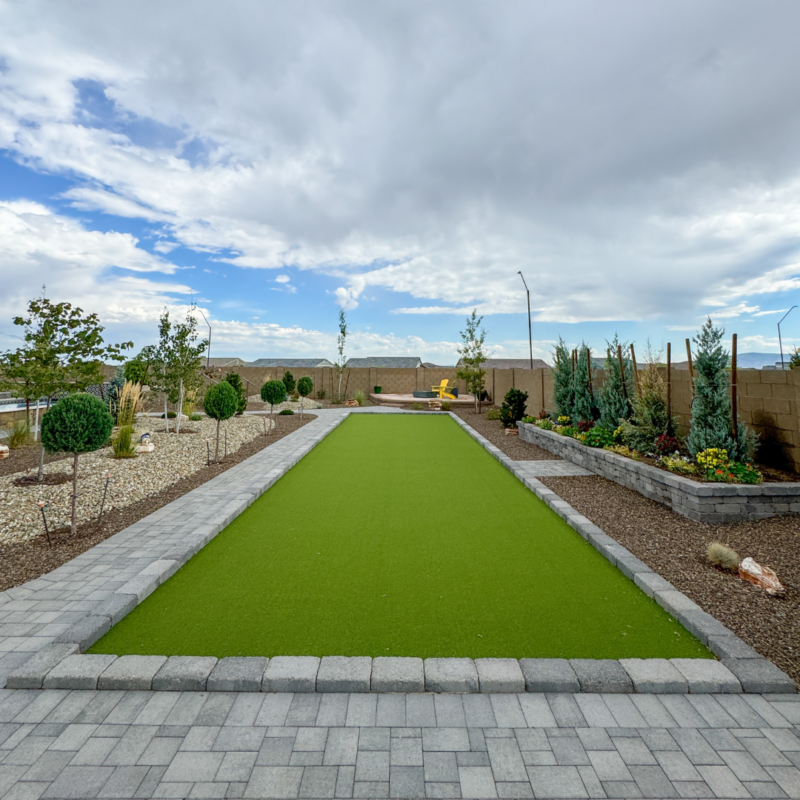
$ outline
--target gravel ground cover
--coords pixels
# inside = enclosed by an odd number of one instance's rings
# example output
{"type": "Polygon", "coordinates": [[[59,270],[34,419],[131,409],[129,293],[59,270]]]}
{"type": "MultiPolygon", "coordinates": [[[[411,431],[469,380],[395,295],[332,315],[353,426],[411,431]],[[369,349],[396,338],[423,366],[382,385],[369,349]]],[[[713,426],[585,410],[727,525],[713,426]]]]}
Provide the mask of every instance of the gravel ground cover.
{"type": "MultiPolygon", "coordinates": [[[[23,474],[30,469],[34,472],[38,471],[40,455],[40,448],[38,444],[33,444],[11,450],[7,458],[0,460],[0,477],[8,475],[21,473],[23,474]]],[[[63,454],[54,454],[52,455],[45,453],[44,463],[49,464],[67,457],[63,454]]]]}
{"type": "Polygon", "coordinates": [[[453,412],[507,455],[514,460],[522,461],[547,460],[561,460],[557,456],[544,449],[521,440],[518,435],[506,435],[505,430],[499,420],[489,420],[486,416],[487,409],[485,405],[480,415],[474,413],[473,409],[460,408],[452,410],[453,412]]]}
{"type": "MultiPolygon", "coordinates": [[[[270,406],[262,401],[260,395],[253,395],[248,397],[247,411],[270,411],[270,406]]],[[[300,414],[301,406],[299,401],[288,400],[280,404],[274,405],[274,413],[278,413],[282,410],[288,409],[300,414]]],[[[308,397],[304,401],[303,406],[306,412],[322,408],[323,404],[308,397]]]]}
{"type": "Polygon", "coordinates": [[[694,522],[635,492],[599,476],[574,478],[570,477],[542,478],[542,482],[748,643],[800,683],[800,516],[788,515],[752,522],[709,524],[694,522]],[[772,597],[733,574],[724,572],[710,565],[705,558],[706,546],[713,541],[720,541],[734,548],[742,558],[749,556],[775,570],[787,590],[783,598],[772,597]]]}
{"type": "MultiPolygon", "coordinates": [[[[206,466],[207,460],[206,440],[210,438],[211,454],[213,458],[216,427],[216,422],[207,418],[197,422],[183,422],[180,435],[164,433],[164,420],[151,417],[140,417],[135,424],[136,440],[145,432],[150,432],[155,448],[154,452],[129,459],[113,459],[110,445],[96,452],[81,455],[79,462],[78,493],[78,521],[83,522],[98,516],[105,486],[106,476],[110,476],[104,510],[131,505],[159,492],[172,483],[189,476],[206,466]]],[[[72,484],[19,486],[14,484],[21,474],[10,473],[0,477],[0,543],[13,543],[42,533],[42,518],[37,504],[41,499],[47,504],[45,509],[51,528],[58,528],[67,523],[70,515],[72,484]]],[[[223,424],[221,437],[227,432],[227,450],[231,453],[264,432],[265,420],[251,417],[236,417],[223,424]]],[[[47,463],[45,475],[72,474],[72,458],[64,458],[47,463]]],[[[171,430],[176,421],[170,420],[171,430]]]]}
{"type": "Polygon", "coordinates": [[[308,415],[302,423],[299,417],[283,418],[269,436],[260,435],[246,442],[219,462],[206,466],[170,484],[160,491],[134,503],[114,508],[103,514],[101,521],[94,518],[79,525],[76,537],[71,537],[69,526],[51,531],[52,549],[40,528],[40,535],[11,543],[0,542],[0,592],[47,573],[111,536],[265,448],[316,418],[308,415]]]}
{"type": "Polygon", "coordinates": [[[568,657],[711,657],[710,652],[573,530],[448,417],[423,415],[353,415],[322,441],[292,469],[92,648],[94,653],[238,656],[302,655],[568,657]]]}

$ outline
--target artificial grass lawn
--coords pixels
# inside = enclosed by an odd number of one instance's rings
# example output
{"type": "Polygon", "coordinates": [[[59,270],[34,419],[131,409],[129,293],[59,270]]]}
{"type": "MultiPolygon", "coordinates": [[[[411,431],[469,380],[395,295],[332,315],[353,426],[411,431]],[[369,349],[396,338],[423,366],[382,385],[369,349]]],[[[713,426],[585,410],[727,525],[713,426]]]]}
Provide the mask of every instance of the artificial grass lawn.
{"type": "Polygon", "coordinates": [[[710,657],[709,651],[575,532],[447,416],[351,415],[285,476],[89,650],[94,653],[228,656],[323,655],[514,657],[710,657]]]}

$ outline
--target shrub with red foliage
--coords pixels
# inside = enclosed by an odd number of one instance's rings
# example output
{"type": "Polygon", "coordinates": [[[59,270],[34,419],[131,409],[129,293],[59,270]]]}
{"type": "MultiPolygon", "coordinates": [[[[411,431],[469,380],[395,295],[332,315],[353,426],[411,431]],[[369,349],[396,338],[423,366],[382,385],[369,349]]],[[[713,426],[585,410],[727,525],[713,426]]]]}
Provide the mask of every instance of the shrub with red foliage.
{"type": "Polygon", "coordinates": [[[656,455],[668,455],[680,450],[680,441],[676,438],[663,434],[656,439],[656,455]]]}
{"type": "Polygon", "coordinates": [[[577,428],[580,433],[586,433],[594,427],[594,422],[592,421],[582,420],[577,423],[577,428]]]}

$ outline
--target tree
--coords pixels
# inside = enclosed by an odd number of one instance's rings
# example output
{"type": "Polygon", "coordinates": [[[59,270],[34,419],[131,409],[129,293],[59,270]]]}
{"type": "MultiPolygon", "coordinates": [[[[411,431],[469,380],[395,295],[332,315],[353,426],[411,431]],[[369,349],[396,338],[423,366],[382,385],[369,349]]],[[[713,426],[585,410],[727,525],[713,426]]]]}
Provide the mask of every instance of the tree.
{"type": "Polygon", "coordinates": [[[77,496],[78,458],[81,453],[92,452],[100,448],[107,442],[113,428],[114,421],[104,404],[97,398],[88,394],[79,394],[60,399],[42,420],[42,443],[48,452],[67,452],[73,454],[73,481],[71,523],[71,536],[76,534],[76,508],[77,496]]]}
{"type": "Polygon", "coordinates": [[[514,427],[518,421],[525,417],[526,403],[529,394],[516,388],[512,388],[506,394],[500,412],[500,419],[504,428],[514,427]]]}
{"type": "Polygon", "coordinates": [[[283,376],[282,381],[286,388],[286,392],[289,397],[294,393],[296,387],[296,383],[294,377],[291,372],[287,370],[283,376]]]}
{"type": "Polygon", "coordinates": [[[271,429],[274,424],[274,405],[282,403],[286,397],[286,388],[284,382],[277,380],[272,380],[266,382],[261,388],[260,394],[263,402],[270,404],[271,408],[270,416],[271,418],[271,429]]]}
{"type": "Polygon", "coordinates": [[[483,317],[477,315],[477,309],[473,309],[471,316],[466,318],[466,330],[459,332],[463,343],[457,349],[459,356],[459,367],[456,374],[458,378],[465,381],[467,391],[473,394],[475,398],[475,413],[480,413],[482,396],[485,388],[485,377],[486,373],[482,366],[488,360],[488,354],[484,349],[487,333],[482,326],[483,317]]]}
{"type": "Polygon", "coordinates": [[[138,355],[124,365],[125,380],[142,385],[147,385],[150,374],[151,365],[156,361],[158,356],[157,349],[154,345],[149,345],[144,347],[138,355]]]}
{"type": "Polygon", "coordinates": [[[553,371],[554,385],[554,398],[557,416],[563,416],[572,417],[574,410],[574,403],[575,395],[571,356],[563,339],[560,337],[554,349],[553,354],[554,367],[553,371]]]}
{"type": "Polygon", "coordinates": [[[573,382],[574,390],[573,411],[571,416],[575,425],[580,422],[593,422],[597,414],[597,409],[589,379],[589,365],[590,351],[583,341],[577,352],[573,382]]]}
{"type": "Polygon", "coordinates": [[[247,390],[241,377],[238,373],[230,372],[225,375],[224,381],[230,384],[236,390],[238,399],[238,405],[236,413],[237,416],[242,415],[246,409],[247,405],[247,390]]]}
{"type": "Polygon", "coordinates": [[[309,377],[301,377],[297,384],[297,390],[301,398],[301,419],[304,414],[304,399],[313,391],[313,380],[309,377]]]}
{"type": "Polygon", "coordinates": [[[621,347],[623,354],[629,349],[628,343],[619,341],[616,332],[613,339],[607,342],[607,351],[604,367],[605,378],[604,383],[599,393],[600,421],[602,425],[612,431],[617,429],[622,421],[630,418],[633,410],[630,398],[633,394],[634,386],[633,366],[631,360],[623,356],[624,374],[620,367],[618,354],[621,347]]]}
{"type": "Polygon", "coordinates": [[[204,400],[204,410],[209,417],[217,421],[216,433],[215,462],[218,461],[220,426],[221,422],[233,417],[237,410],[239,398],[233,386],[224,380],[219,383],[212,385],[206,392],[204,400]]]}
{"type": "Polygon", "coordinates": [[[693,338],[697,348],[694,364],[695,379],[694,384],[695,396],[693,400],[689,434],[685,443],[693,456],[709,448],[725,449],[731,461],[746,461],[752,459],[757,443],[757,435],[742,423],[737,421],[735,438],[733,432],[731,401],[729,391],[729,354],[721,345],[724,329],[715,327],[709,317],[697,336],[693,338]]]}
{"type": "Polygon", "coordinates": [[[338,383],[337,398],[340,403],[343,400],[341,387],[343,374],[345,363],[345,348],[347,333],[346,315],[344,309],[340,307],[339,314],[339,333],[337,338],[338,358],[335,364],[335,369],[338,374],[338,383]]]}

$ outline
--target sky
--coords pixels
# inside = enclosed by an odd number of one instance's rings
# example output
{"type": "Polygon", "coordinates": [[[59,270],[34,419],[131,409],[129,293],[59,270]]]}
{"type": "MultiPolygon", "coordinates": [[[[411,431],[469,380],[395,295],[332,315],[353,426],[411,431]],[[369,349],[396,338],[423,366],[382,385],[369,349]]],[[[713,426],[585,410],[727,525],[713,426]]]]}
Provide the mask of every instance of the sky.
{"type": "MultiPolygon", "coordinates": [[[[335,358],[339,307],[348,319],[347,356],[415,355],[438,364],[455,364],[460,335],[473,308],[481,315],[493,357],[526,357],[529,349],[524,277],[530,290],[534,356],[548,359],[558,337],[603,352],[610,337],[680,351],[708,316],[739,338],[739,351],[778,352],[777,321],[800,300],[800,104],[798,100],[800,5],[796,2],[570,1],[323,1],[72,2],[0,2],[0,350],[19,346],[13,321],[40,292],[99,314],[109,341],[134,340],[136,350],[155,341],[160,313],[183,317],[194,302],[212,327],[212,356],[335,358]]],[[[800,344],[800,307],[782,325],[784,349],[800,344]]]]}

